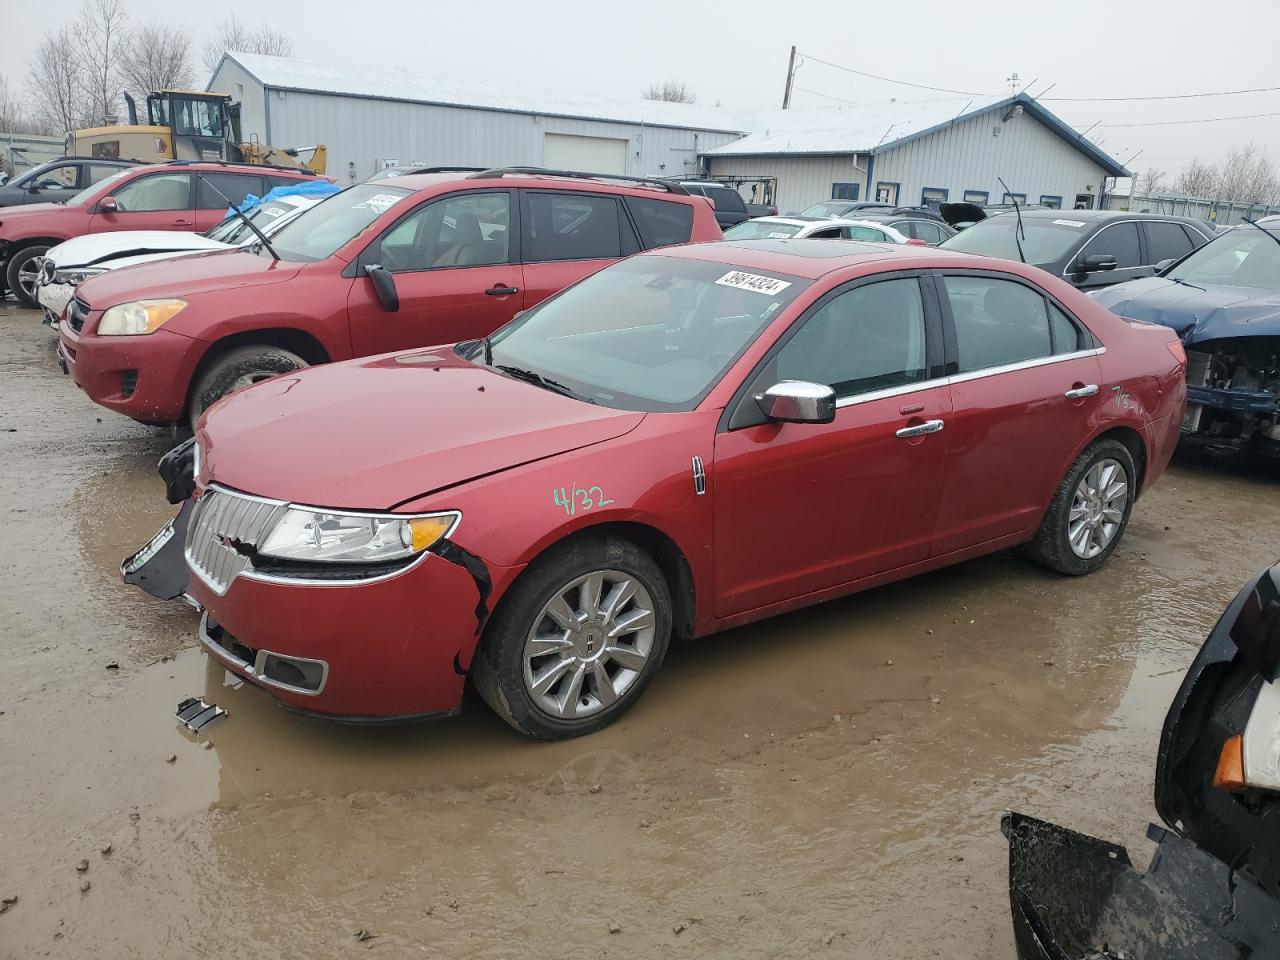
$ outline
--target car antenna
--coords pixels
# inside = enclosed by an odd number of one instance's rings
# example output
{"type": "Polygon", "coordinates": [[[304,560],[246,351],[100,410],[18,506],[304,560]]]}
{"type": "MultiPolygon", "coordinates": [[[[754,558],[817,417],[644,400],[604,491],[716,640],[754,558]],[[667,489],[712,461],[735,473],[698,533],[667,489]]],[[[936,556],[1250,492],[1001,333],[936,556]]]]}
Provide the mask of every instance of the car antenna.
{"type": "Polygon", "coordinates": [[[202,182],[220,196],[253,232],[275,260],[280,262],[281,258],[271,245],[267,237],[237,205],[224,193],[208,179],[203,179],[202,182]]]}
{"type": "Polygon", "coordinates": [[[1015,231],[1015,241],[1021,262],[1022,261],[1025,265],[1026,261],[1019,235],[1025,239],[1025,232],[1021,218],[1020,209],[1015,197],[1001,177],[997,179],[1004,190],[1006,196],[1010,197],[1017,219],[1017,227],[1015,231]]]}
{"type": "Polygon", "coordinates": [[[1277,244],[1280,244],[1280,237],[1270,231],[1255,220],[1250,219],[1246,217],[1242,217],[1243,222],[1252,225],[1277,242],[1277,244]]]}

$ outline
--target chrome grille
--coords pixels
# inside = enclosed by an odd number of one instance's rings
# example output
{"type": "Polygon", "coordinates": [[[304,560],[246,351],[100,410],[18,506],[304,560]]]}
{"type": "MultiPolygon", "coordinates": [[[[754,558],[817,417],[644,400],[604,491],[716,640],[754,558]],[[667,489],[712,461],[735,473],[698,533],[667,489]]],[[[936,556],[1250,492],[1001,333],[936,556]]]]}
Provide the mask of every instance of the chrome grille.
{"type": "Polygon", "coordinates": [[[188,530],[185,553],[190,568],[202,581],[219,595],[224,594],[237,576],[251,567],[250,559],[232,543],[253,549],[258,546],[286,509],[286,503],[245,495],[212,485],[196,504],[188,530]]]}

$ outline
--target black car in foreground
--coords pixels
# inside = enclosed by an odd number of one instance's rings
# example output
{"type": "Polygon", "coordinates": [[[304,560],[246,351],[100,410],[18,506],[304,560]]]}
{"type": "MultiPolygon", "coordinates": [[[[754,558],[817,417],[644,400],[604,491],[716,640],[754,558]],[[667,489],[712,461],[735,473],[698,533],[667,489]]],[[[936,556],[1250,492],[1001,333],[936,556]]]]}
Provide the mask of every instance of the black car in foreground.
{"type": "Polygon", "coordinates": [[[1009,842],[1009,888],[1018,960],[1237,960],[1280,957],[1280,565],[1251,580],[1225,610],[1188,671],[1166,717],[1157,756],[1154,804],[1165,826],[1149,825],[1148,836],[1157,846],[1146,872],[1138,872],[1125,848],[1019,813],[1005,812],[1001,827],[1009,842]]]}
{"type": "Polygon", "coordinates": [[[973,224],[942,244],[945,248],[973,254],[1017,260],[1036,265],[1081,288],[1093,288],[1154,275],[1158,265],[1179,259],[1213,238],[1213,227],[1203,221],[1164,215],[1110,211],[1039,209],[1002,213],[973,224]]]}
{"type": "Polygon", "coordinates": [[[63,157],[48,162],[19,175],[0,186],[0,207],[34,203],[62,202],[68,199],[80,191],[128,167],[137,165],[136,161],[99,158],[63,157]]]}
{"type": "Polygon", "coordinates": [[[1280,457],[1280,215],[1234,227],[1156,276],[1113,286],[1095,293],[1094,298],[1113,312],[1130,319],[1161,324],[1178,332],[1187,354],[1187,402],[1182,435],[1183,443],[1220,455],[1245,449],[1280,457]]]}

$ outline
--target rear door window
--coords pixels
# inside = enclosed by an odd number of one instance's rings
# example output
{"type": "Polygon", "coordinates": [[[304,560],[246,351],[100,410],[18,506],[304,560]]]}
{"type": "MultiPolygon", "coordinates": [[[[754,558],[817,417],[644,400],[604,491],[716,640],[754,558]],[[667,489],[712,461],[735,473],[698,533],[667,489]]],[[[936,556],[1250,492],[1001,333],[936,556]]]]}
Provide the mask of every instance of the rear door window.
{"type": "Polygon", "coordinates": [[[86,165],[87,175],[85,186],[91,186],[109,177],[122,172],[122,169],[118,166],[90,163],[86,165]]]}
{"type": "Polygon", "coordinates": [[[935,224],[931,222],[921,221],[916,221],[912,224],[915,229],[915,237],[922,240],[931,245],[937,245],[944,238],[941,229],[935,224]]]}
{"type": "Polygon", "coordinates": [[[1138,228],[1136,222],[1130,221],[1106,226],[1088,242],[1082,252],[1083,256],[1110,255],[1116,258],[1116,269],[1137,268],[1141,263],[1138,228]]]}
{"type": "Polygon", "coordinates": [[[1053,347],[1046,301],[1042,295],[1017,282],[991,277],[948,276],[943,279],[955,327],[960,374],[1051,356],[1053,347]]]}
{"type": "Polygon", "coordinates": [[[625,202],[640,231],[642,244],[646,248],[689,242],[692,234],[694,214],[691,204],[686,203],[627,196],[625,202]]]}
{"type": "Polygon", "coordinates": [[[735,190],[725,187],[713,187],[709,186],[704,188],[705,195],[711,198],[716,212],[741,213],[747,213],[745,202],[735,190]]]}
{"type": "Polygon", "coordinates": [[[525,223],[526,241],[525,260],[534,262],[589,259],[618,258],[623,255],[622,228],[629,229],[615,196],[526,190],[525,223]]]}
{"type": "Polygon", "coordinates": [[[1160,221],[1147,221],[1144,225],[1146,230],[1148,243],[1148,260],[1153,264],[1169,259],[1180,258],[1192,250],[1193,246],[1180,224],[1160,221]]]}
{"type": "Polygon", "coordinates": [[[890,242],[888,235],[879,229],[863,226],[852,226],[844,228],[847,232],[846,239],[874,242],[890,242]]]}
{"type": "Polygon", "coordinates": [[[819,239],[841,239],[842,229],[837,227],[814,232],[809,235],[810,238],[819,239]]]}
{"type": "Polygon", "coordinates": [[[197,208],[205,210],[225,210],[232,205],[240,206],[249,194],[261,197],[264,193],[262,176],[256,175],[222,173],[203,173],[198,175],[197,208]]]}

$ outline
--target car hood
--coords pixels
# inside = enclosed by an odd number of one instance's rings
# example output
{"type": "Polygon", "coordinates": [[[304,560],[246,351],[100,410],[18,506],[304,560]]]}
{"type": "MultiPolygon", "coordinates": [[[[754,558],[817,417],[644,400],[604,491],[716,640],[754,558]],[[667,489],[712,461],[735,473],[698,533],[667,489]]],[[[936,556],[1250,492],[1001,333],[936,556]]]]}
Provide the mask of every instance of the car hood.
{"type": "Polygon", "coordinates": [[[1122,283],[1103,289],[1092,296],[1096,301],[1115,313],[1136,320],[1158,323],[1176,331],[1186,345],[1229,337],[1280,336],[1280,293],[1253,288],[1222,285],[1191,285],[1160,277],[1152,277],[1122,283]]]}
{"type": "Polygon", "coordinates": [[[104,264],[122,258],[157,253],[228,249],[228,245],[200,234],[175,231],[114,231],[105,233],[89,234],[68,240],[52,248],[46,255],[46,259],[52,260],[57,268],[92,266],[104,264]]]}
{"type": "Polygon", "coordinates": [[[237,289],[287,281],[298,274],[303,264],[287,261],[276,261],[271,258],[231,249],[211,251],[146,265],[146,269],[113,271],[89,278],[77,288],[77,296],[95,309],[145,298],[179,297],[184,299],[194,295],[232,288],[237,289]]]}
{"type": "Polygon", "coordinates": [[[988,217],[985,210],[976,203],[958,202],[943,202],[939,204],[938,209],[939,214],[949,226],[955,227],[959,224],[970,224],[982,221],[988,217]]]}
{"type": "Polygon", "coordinates": [[[197,432],[202,452],[201,483],[215,482],[260,496],[332,508],[382,510],[457,484],[618,437],[634,429],[645,418],[643,413],[620,411],[579,401],[508,377],[458,358],[449,346],[321,366],[276,378],[226,397],[208,410],[197,432]]]}
{"type": "Polygon", "coordinates": [[[37,220],[41,217],[57,211],[64,211],[68,208],[63,203],[33,203],[22,204],[0,208],[0,239],[9,234],[9,227],[24,225],[31,220],[37,220]]]}

